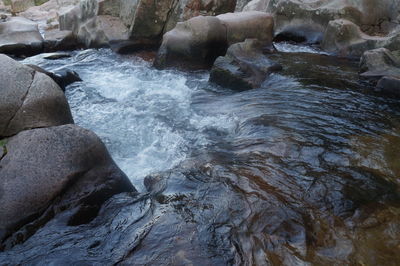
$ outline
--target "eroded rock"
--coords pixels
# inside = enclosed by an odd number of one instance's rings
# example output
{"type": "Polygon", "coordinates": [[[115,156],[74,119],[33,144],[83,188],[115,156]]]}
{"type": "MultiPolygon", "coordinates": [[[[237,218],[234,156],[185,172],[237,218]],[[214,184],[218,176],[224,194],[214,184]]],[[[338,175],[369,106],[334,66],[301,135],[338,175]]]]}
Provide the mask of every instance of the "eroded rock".
{"type": "Polygon", "coordinates": [[[40,127],[46,127],[73,123],[72,116],[65,96],[60,88],[51,78],[7,57],[0,54],[0,65],[2,65],[0,72],[0,95],[0,138],[14,135],[23,130],[40,127]]]}
{"type": "MultiPolygon", "coordinates": [[[[69,218],[69,223],[74,225],[87,222],[97,215],[93,208],[98,210],[103,202],[113,195],[122,192],[135,191],[125,174],[116,166],[100,139],[93,133],[74,125],[65,125],[63,126],[35,129],[24,131],[15,136],[8,139],[6,144],[7,154],[0,160],[0,189],[1,193],[0,202],[0,229],[3,233],[2,239],[6,238],[16,229],[42,215],[47,208],[47,213],[42,221],[51,218],[49,211],[54,214],[61,210],[70,209],[76,209],[76,213],[69,218]]],[[[17,238],[9,237],[4,243],[5,249],[30,236],[35,225],[34,221],[29,228],[21,229],[17,238]]]]}
{"type": "Polygon", "coordinates": [[[237,43],[230,46],[225,57],[218,57],[213,66],[210,75],[210,81],[235,90],[245,90],[260,87],[263,82],[271,72],[282,70],[282,66],[268,59],[263,53],[264,43],[255,39],[247,39],[245,42],[237,43]]]}

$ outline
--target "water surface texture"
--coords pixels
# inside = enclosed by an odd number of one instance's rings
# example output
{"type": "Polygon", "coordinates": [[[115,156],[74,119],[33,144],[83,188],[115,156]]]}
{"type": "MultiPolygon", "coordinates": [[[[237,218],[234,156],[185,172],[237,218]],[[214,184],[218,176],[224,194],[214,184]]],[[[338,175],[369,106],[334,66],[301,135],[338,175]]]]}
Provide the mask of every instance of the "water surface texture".
{"type": "Polygon", "coordinates": [[[157,264],[192,265],[307,265],[311,264],[394,265],[400,261],[400,101],[383,97],[358,83],[357,63],[324,55],[302,48],[300,53],[287,45],[270,57],[283,65],[285,70],[268,78],[261,88],[239,92],[208,84],[208,72],[185,73],[173,70],[160,71],[152,68],[151,64],[135,56],[123,57],[104,49],[73,52],[71,58],[52,61],[42,59],[42,55],[24,60],[51,70],[69,68],[79,73],[83,81],[67,87],[67,95],[76,123],[97,133],[107,145],[114,159],[141,192],[137,197],[121,193],[107,202],[96,219],[87,224],[67,227],[63,214],[58,215],[24,243],[0,254],[0,260],[21,263],[62,265],[75,263],[152,265],[157,264]]]}

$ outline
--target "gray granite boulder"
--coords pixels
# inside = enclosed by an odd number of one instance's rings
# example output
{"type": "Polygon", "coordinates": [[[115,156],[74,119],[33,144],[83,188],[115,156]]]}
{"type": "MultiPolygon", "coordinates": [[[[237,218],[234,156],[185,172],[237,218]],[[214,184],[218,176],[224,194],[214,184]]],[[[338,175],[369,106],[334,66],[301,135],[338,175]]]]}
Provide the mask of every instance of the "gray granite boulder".
{"type": "Polygon", "coordinates": [[[51,217],[51,213],[56,213],[60,210],[71,209],[76,209],[75,214],[68,218],[68,224],[73,225],[85,223],[96,216],[97,211],[103,202],[113,195],[122,192],[131,192],[135,190],[126,176],[114,163],[101,140],[92,132],[73,125],[63,125],[63,126],[44,128],[23,131],[17,135],[7,139],[5,145],[7,153],[0,159],[0,238],[8,240],[2,242],[6,248],[14,245],[23,238],[29,237],[31,230],[51,217]],[[15,238],[9,234],[28,223],[32,223],[26,228],[22,228],[15,238]],[[41,216],[38,223],[33,222],[41,216]]]}
{"type": "Polygon", "coordinates": [[[206,16],[199,16],[180,23],[172,30],[164,34],[162,43],[160,47],[154,64],[157,68],[161,68],[184,65],[189,68],[206,68],[211,67],[216,58],[224,55],[229,45],[234,43],[241,42],[249,38],[254,38],[268,45],[272,44],[274,23],[272,15],[262,12],[255,12],[243,12],[222,14],[216,17],[206,16]]]}
{"type": "Polygon", "coordinates": [[[210,81],[222,86],[241,91],[250,89],[260,87],[264,81],[272,72],[281,70],[282,66],[268,59],[266,55],[262,54],[265,48],[269,49],[270,47],[265,47],[265,44],[255,39],[247,39],[243,42],[234,44],[229,47],[227,54],[223,57],[218,57],[211,70],[210,77],[210,81]]]}
{"type": "Polygon", "coordinates": [[[10,54],[19,56],[20,55],[31,55],[36,54],[41,52],[43,48],[43,38],[40,33],[38,27],[37,23],[21,17],[12,17],[4,22],[0,22],[0,53],[10,54]]]}
{"type": "Polygon", "coordinates": [[[0,138],[14,135],[23,130],[41,127],[46,127],[73,123],[73,121],[67,100],[64,94],[58,85],[48,76],[18,62],[4,55],[0,55],[0,64],[2,67],[0,70],[0,138]]]}
{"type": "Polygon", "coordinates": [[[155,67],[162,68],[176,66],[186,66],[192,68],[209,68],[217,57],[225,54],[227,48],[226,29],[225,27],[218,18],[209,16],[198,16],[183,22],[178,23],[174,29],[164,34],[162,43],[154,63],[155,67]]]}

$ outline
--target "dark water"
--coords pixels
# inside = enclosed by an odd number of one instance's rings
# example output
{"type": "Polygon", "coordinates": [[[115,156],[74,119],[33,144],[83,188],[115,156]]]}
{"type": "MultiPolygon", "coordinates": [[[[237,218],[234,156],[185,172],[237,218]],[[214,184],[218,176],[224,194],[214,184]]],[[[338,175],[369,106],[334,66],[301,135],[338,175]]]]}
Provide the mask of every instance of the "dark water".
{"type": "Polygon", "coordinates": [[[66,212],[58,215],[24,243],[0,254],[0,261],[6,264],[59,265],[160,265],[310,265],[399,265],[400,258],[400,101],[379,96],[357,82],[357,63],[320,54],[302,53],[278,53],[270,57],[284,65],[284,71],[269,78],[260,89],[236,92],[209,84],[206,72],[189,73],[153,70],[148,62],[135,57],[120,57],[107,50],[74,52],[72,58],[48,62],[39,56],[27,60],[51,69],[66,67],[77,71],[85,82],[69,86],[67,93],[76,122],[95,131],[104,140],[115,160],[141,191],[140,195],[119,194],[108,201],[97,218],[88,224],[66,227],[66,212]]]}

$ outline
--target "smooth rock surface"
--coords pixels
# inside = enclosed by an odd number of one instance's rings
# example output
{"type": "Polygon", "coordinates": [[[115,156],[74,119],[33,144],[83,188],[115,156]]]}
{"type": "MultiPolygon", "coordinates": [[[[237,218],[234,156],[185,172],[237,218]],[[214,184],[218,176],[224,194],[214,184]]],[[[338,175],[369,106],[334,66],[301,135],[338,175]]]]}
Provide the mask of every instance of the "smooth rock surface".
{"type": "MultiPolygon", "coordinates": [[[[63,126],[36,129],[24,131],[15,136],[8,139],[6,144],[7,154],[0,160],[0,229],[3,233],[2,237],[6,236],[14,230],[38,217],[53,204],[53,213],[66,208],[78,208],[75,215],[71,217],[69,223],[80,224],[93,217],[89,213],[85,213],[89,206],[98,207],[107,199],[116,193],[136,191],[125,175],[114,163],[100,139],[93,133],[74,125],[65,125],[63,126]]],[[[21,237],[29,237],[30,230],[22,230],[17,238],[10,237],[3,245],[8,248],[19,242],[21,237]]]]}
{"type": "Polygon", "coordinates": [[[43,39],[39,31],[37,23],[21,17],[13,17],[4,22],[0,22],[0,53],[3,53],[17,55],[29,55],[38,53],[42,51],[43,45],[43,39]]]}
{"type": "Polygon", "coordinates": [[[19,63],[4,55],[0,55],[0,65],[2,65],[0,72],[0,137],[5,137],[14,135],[23,130],[40,127],[46,127],[73,123],[73,121],[67,100],[59,86],[49,77],[42,73],[37,72],[30,68],[19,63]]]}
{"type": "Polygon", "coordinates": [[[211,66],[215,59],[219,56],[225,54],[227,48],[226,29],[218,18],[209,16],[199,16],[188,20],[188,21],[178,23],[174,29],[166,33],[163,37],[163,41],[157,55],[154,65],[158,68],[162,68],[174,66],[181,66],[187,64],[187,66],[194,68],[199,67],[199,68],[211,66]]]}
{"type": "Polygon", "coordinates": [[[228,13],[217,16],[217,17],[226,28],[227,30],[227,40],[229,45],[234,43],[241,42],[249,38],[253,38],[257,39],[266,43],[270,43],[272,42],[274,27],[274,20],[272,16],[264,12],[252,11],[247,12],[228,13]]]}

